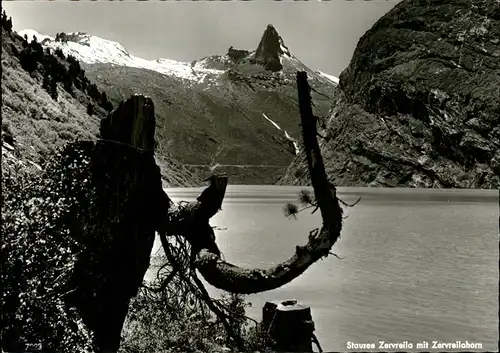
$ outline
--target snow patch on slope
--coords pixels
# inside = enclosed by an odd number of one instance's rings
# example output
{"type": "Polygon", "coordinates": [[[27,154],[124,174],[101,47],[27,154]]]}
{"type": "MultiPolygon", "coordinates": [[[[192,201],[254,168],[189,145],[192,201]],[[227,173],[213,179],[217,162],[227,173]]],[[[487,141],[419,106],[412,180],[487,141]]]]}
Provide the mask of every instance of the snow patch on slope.
{"type": "Polygon", "coordinates": [[[284,55],[290,56],[291,55],[287,47],[285,46],[284,45],[280,39],[280,48],[284,55]]]}
{"type": "Polygon", "coordinates": [[[22,30],[18,32],[23,37],[25,33],[29,37],[35,35],[40,43],[42,38],[49,40],[41,44],[54,50],[60,48],[65,55],[71,55],[78,60],[88,64],[93,64],[100,63],[148,69],[153,71],[191,81],[203,81],[209,75],[213,75],[217,76],[223,73],[223,70],[207,69],[200,65],[193,67],[187,62],[183,62],[167,59],[148,60],[140,58],[130,54],[121,44],[84,33],[67,33],[70,35],[78,35],[78,42],[72,41],[60,42],[49,36],[44,36],[33,30],[22,30]]]}
{"type": "Polygon", "coordinates": [[[280,128],[281,127],[272,120],[265,115],[267,114],[262,113],[262,114],[264,117],[266,119],[272,124],[279,130],[284,132],[286,138],[293,143],[295,150],[295,155],[298,155],[300,151],[299,148],[298,144],[295,139],[288,134],[288,132],[280,128]]]}
{"type": "Polygon", "coordinates": [[[339,83],[339,78],[336,77],[332,75],[324,73],[325,72],[317,71],[317,73],[318,73],[322,76],[337,84],[339,83]]]}
{"type": "Polygon", "coordinates": [[[283,58],[290,60],[294,60],[292,58],[292,56],[288,49],[283,43],[282,39],[280,38],[279,42],[281,53],[283,54],[279,55],[280,64],[284,65],[283,64],[283,58]]]}

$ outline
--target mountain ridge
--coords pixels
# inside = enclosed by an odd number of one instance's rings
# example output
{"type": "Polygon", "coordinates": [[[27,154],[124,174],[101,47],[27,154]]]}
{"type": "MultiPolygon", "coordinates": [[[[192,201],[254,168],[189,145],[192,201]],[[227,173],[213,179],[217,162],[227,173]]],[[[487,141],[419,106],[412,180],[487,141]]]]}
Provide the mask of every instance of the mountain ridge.
{"type": "MultiPolygon", "coordinates": [[[[240,50],[230,47],[225,55],[218,54],[183,63],[162,59],[149,61],[135,57],[119,44],[81,33],[59,34],[54,38],[45,38],[42,45],[50,50],[59,50],[80,60],[87,74],[108,97],[114,105],[132,94],[144,94],[152,98],[155,103],[157,119],[157,150],[168,152],[193,172],[208,176],[213,172],[227,172],[233,184],[273,184],[284,172],[297,152],[297,144],[300,139],[300,131],[295,76],[296,72],[306,70],[320,92],[333,95],[337,83],[327,76],[309,68],[292,55],[275,29],[271,25],[264,32],[256,50],[240,50]],[[280,61],[281,69],[277,70],[268,63],[280,61]],[[267,49],[269,41],[274,41],[274,54],[267,49]]],[[[316,93],[317,113],[324,116],[331,107],[330,99],[316,93]]]]}
{"type": "MultiPolygon", "coordinates": [[[[65,55],[70,55],[87,64],[111,64],[148,69],[179,78],[197,82],[203,81],[206,75],[219,75],[229,68],[231,63],[229,52],[233,47],[231,47],[225,55],[218,54],[204,57],[187,62],[180,61],[164,58],[158,58],[150,60],[138,57],[129,53],[127,49],[119,43],[95,36],[85,32],[60,32],[54,37],[42,34],[32,29],[18,30],[19,35],[28,37],[29,42],[35,35],[42,45],[53,50],[61,49],[65,55]],[[204,62],[216,57],[220,60],[219,64],[224,70],[207,67],[204,62]],[[100,46],[105,50],[84,51],[81,47],[96,48],[100,46]]],[[[293,58],[283,41],[272,25],[268,25],[256,50],[247,52],[252,59],[265,63],[271,59],[264,55],[264,46],[270,31],[271,35],[279,38],[277,53],[293,58]]],[[[318,70],[314,72],[320,72],[334,83],[338,83],[338,78],[333,75],[318,70]]],[[[277,55],[271,55],[275,60],[277,55]]]]}

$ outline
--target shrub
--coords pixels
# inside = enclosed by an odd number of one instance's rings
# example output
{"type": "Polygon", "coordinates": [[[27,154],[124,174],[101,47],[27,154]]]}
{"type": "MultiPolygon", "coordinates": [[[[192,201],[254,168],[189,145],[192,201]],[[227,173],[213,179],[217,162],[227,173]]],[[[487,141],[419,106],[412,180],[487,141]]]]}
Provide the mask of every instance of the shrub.
{"type": "Polygon", "coordinates": [[[20,54],[17,48],[14,44],[11,44],[11,48],[12,54],[16,57],[18,57],[20,54]]]}
{"type": "Polygon", "coordinates": [[[47,71],[46,73],[45,71],[42,84],[42,88],[48,92],[50,95],[50,81],[51,83],[50,77],[47,71]]]}
{"type": "Polygon", "coordinates": [[[67,76],[63,81],[63,87],[66,91],[72,95],[74,95],[73,86],[73,82],[70,76],[67,76]]]}
{"type": "Polygon", "coordinates": [[[199,307],[192,298],[173,298],[167,291],[157,294],[153,294],[144,289],[130,302],[129,310],[122,333],[122,339],[120,353],[178,352],[188,352],[198,350],[206,352],[221,351],[227,339],[227,335],[220,321],[206,307],[199,307]]]}
{"type": "Polygon", "coordinates": [[[88,92],[91,98],[95,99],[94,100],[99,102],[101,99],[101,94],[98,89],[96,85],[94,84],[90,84],[88,90],[88,92]]]}
{"type": "MultiPolygon", "coordinates": [[[[224,350],[224,346],[232,350],[237,349],[236,342],[229,335],[219,316],[214,314],[209,307],[207,297],[189,286],[185,288],[182,282],[172,279],[165,288],[160,285],[165,278],[171,276],[173,269],[164,265],[166,258],[155,258],[159,268],[157,278],[140,289],[138,297],[132,298],[122,334],[122,339],[120,353],[173,352],[185,352],[199,350],[206,352],[220,352],[224,350]]],[[[249,305],[242,294],[225,294],[219,299],[209,300],[222,312],[233,333],[244,343],[245,348],[260,349],[264,347],[261,332],[254,328],[249,330],[246,326],[248,320],[245,314],[245,308],[249,305]]]]}
{"type": "Polygon", "coordinates": [[[57,163],[48,169],[44,175],[33,174],[22,168],[2,163],[2,221],[1,228],[3,237],[1,266],[3,287],[2,296],[3,329],[2,334],[3,348],[7,351],[26,351],[26,344],[40,344],[44,351],[71,352],[89,352],[93,350],[91,333],[86,329],[75,309],[65,306],[63,298],[66,291],[65,284],[69,277],[80,247],[70,234],[67,224],[75,207],[80,207],[69,191],[76,186],[66,183],[72,180],[71,175],[78,172],[78,166],[74,166],[75,170],[62,170],[57,163]]]}
{"type": "Polygon", "coordinates": [[[87,114],[91,116],[95,113],[94,109],[94,105],[93,107],[92,103],[89,102],[87,106],[87,114]]]}
{"type": "Polygon", "coordinates": [[[10,16],[8,19],[4,9],[4,11],[2,13],[1,20],[1,24],[3,29],[10,33],[12,30],[12,20],[10,16]]]}
{"type": "Polygon", "coordinates": [[[24,48],[20,54],[20,62],[23,69],[28,72],[31,73],[36,70],[38,63],[41,63],[44,57],[43,47],[36,40],[35,35],[33,40],[28,46],[24,48]]]}
{"type": "Polygon", "coordinates": [[[57,82],[55,78],[53,77],[52,76],[50,83],[50,94],[53,99],[57,101],[58,96],[57,87],[57,82]]]}
{"type": "Polygon", "coordinates": [[[66,58],[62,50],[63,49],[58,48],[54,50],[56,51],[54,52],[56,56],[64,60],[65,58],[66,60],[66,58]]]}

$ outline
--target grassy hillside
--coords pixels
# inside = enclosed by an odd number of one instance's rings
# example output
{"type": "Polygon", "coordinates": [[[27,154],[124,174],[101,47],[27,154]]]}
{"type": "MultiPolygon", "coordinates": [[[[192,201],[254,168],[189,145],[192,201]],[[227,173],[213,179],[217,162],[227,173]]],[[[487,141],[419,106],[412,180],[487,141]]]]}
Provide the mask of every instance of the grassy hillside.
{"type": "MultiPolygon", "coordinates": [[[[19,54],[23,48],[23,39],[13,33],[8,33],[2,30],[2,52],[1,56],[2,74],[1,88],[2,92],[2,137],[4,144],[6,143],[15,148],[5,147],[1,150],[8,156],[7,150],[17,159],[18,164],[36,165],[41,168],[55,152],[58,148],[67,143],[80,139],[92,140],[96,138],[100,119],[105,116],[105,111],[99,106],[93,116],[88,115],[85,106],[58,85],[57,89],[59,93],[56,101],[46,90],[42,88],[40,72],[36,71],[31,74],[24,70],[20,65],[19,54]]],[[[7,160],[13,162],[12,158],[7,160]]]]}
{"type": "MultiPolygon", "coordinates": [[[[3,172],[25,169],[34,171],[42,169],[59,148],[67,143],[79,140],[95,140],[98,135],[100,119],[106,116],[107,112],[103,107],[111,109],[109,103],[85,75],[85,71],[80,68],[78,63],[60,54],[44,51],[34,43],[29,43],[15,33],[2,29],[2,52],[1,56],[2,74],[1,88],[2,92],[2,157],[2,168],[3,172]]],[[[165,151],[156,159],[162,169],[162,173],[166,186],[186,186],[197,185],[198,181],[191,172],[171,158],[165,151]]]]}

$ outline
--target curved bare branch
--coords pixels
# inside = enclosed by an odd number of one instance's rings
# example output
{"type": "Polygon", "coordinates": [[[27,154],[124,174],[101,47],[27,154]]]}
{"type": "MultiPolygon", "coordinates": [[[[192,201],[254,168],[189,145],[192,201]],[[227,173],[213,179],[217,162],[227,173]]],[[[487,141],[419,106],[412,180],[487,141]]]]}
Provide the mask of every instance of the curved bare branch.
{"type": "MultiPolygon", "coordinates": [[[[342,225],[342,210],[337,199],[335,187],[328,182],[319,146],[317,140],[317,117],[312,113],[310,87],[307,81],[307,73],[298,71],[297,79],[298,96],[304,146],[315,197],[323,220],[321,230],[310,234],[308,243],[304,246],[297,246],[295,254],[288,260],[270,269],[246,269],[227,263],[220,258],[220,254],[209,247],[204,246],[198,251],[194,263],[198,270],[211,285],[230,292],[246,294],[260,292],[275,289],[291,281],[300,275],[312,264],[323,257],[328,256],[332,247],[340,236],[342,225]]],[[[207,239],[208,230],[202,225],[219,210],[224,196],[227,178],[223,179],[216,176],[212,178],[212,185],[202,193],[196,202],[189,205],[191,222],[180,222],[186,225],[190,224],[188,232],[175,232],[175,234],[183,234],[194,245],[193,239],[207,239]],[[205,234],[193,234],[198,231],[205,234]]]]}

